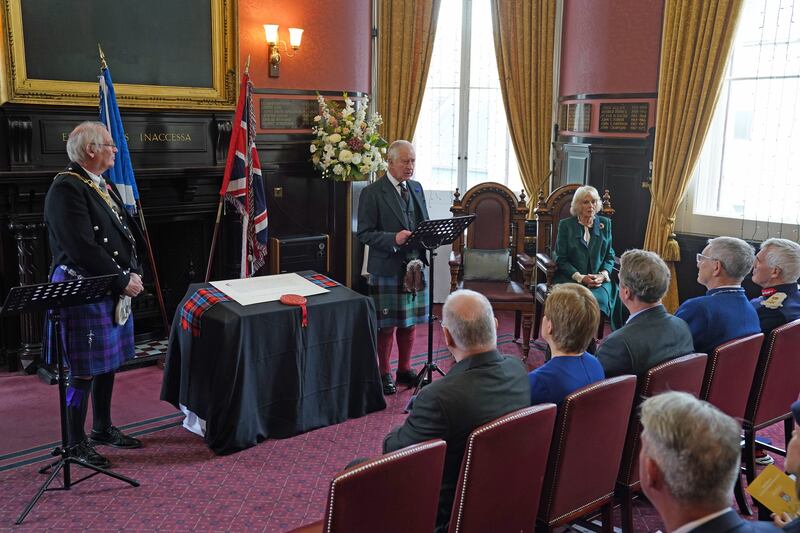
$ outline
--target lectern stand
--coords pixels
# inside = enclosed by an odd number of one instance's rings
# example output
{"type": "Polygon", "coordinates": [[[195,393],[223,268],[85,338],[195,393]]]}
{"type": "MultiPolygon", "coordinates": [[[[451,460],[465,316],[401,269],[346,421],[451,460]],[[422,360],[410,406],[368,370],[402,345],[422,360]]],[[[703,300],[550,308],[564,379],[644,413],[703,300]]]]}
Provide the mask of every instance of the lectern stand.
{"type": "Polygon", "coordinates": [[[433,360],[433,323],[437,317],[433,313],[434,285],[434,257],[437,255],[435,251],[438,247],[452,243],[475,220],[476,214],[444,219],[422,221],[409,237],[404,246],[408,247],[415,246],[424,248],[428,253],[428,263],[430,268],[428,297],[429,301],[427,361],[418,373],[414,395],[422,385],[432,382],[433,370],[443,376],[444,373],[433,360]]]}
{"type": "Polygon", "coordinates": [[[49,283],[17,287],[11,289],[0,312],[0,316],[38,311],[50,311],[55,341],[58,378],[61,433],[62,445],[53,449],[52,454],[61,458],[57,461],[39,471],[43,473],[51,467],[55,467],[37,493],[15,522],[20,525],[44,493],[49,490],[68,490],[74,485],[98,474],[104,474],[125,482],[133,486],[139,486],[138,482],[127,477],[80,460],[73,455],[73,451],[68,445],[66,418],[66,392],[64,374],[64,362],[60,335],[59,310],[66,307],[93,303],[109,296],[111,284],[117,275],[107,275],[79,279],[55,283],[49,283]],[[70,467],[74,464],[93,471],[92,473],[76,481],[72,481],[70,467]],[[48,487],[63,470],[63,485],[52,489],[48,487]]]}

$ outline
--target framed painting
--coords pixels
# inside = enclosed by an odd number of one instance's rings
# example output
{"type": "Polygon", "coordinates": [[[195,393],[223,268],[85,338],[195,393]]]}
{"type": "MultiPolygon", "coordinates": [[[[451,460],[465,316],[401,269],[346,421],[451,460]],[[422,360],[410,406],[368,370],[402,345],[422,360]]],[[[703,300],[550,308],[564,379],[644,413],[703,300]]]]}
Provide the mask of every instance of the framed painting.
{"type": "Polygon", "coordinates": [[[0,103],[97,106],[100,65],[99,46],[103,51],[112,75],[119,105],[123,107],[185,109],[232,109],[235,104],[238,78],[235,0],[138,0],[134,2],[110,2],[106,0],[83,0],[76,2],[61,0],[0,0],[3,35],[0,63],[0,103]]]}

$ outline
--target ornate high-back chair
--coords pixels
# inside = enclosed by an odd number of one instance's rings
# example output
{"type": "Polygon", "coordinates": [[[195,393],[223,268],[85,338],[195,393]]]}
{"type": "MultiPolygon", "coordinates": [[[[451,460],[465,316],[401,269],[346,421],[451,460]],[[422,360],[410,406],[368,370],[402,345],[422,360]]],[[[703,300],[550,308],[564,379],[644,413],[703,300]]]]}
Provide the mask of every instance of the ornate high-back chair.
{"type": "MultiPolygon", "coordinates": [[[[557,270],[555,255],[558,227],[560,221],[571,216],[570,211],[571,202],[576,191],[582,185],[576,184],[569,184],[556,189],[547,197],[540,191],[536,208],[534,212],[536,221],[536,254],[535,267],[533,275],[533,288],[535,296],[534,325],[534,337],[538,339],[544,302],[553,285],[553,280],[557,270]]],[[[610,192],[606,189],[602,196],[603,207],[600,214],[607,217],[613,216],[615,210],[611,207],[610,192]]],[[[599,328],[601,334],[603,327],[602,321],[599,328]]]]}
{"type": "Polygon", "coordinates": [[[461,197],[457,189],[451,209],[453,216],[476,215],[476,220],[453,243],[449,264],[451,275],[450,291],[465,288],[484,294],[489,300],[494,310],[513,310],[522,322],[522,341],[524,358],[528,355],[533,313],[533,297],[529,289],[534,261],[524,252],[524,226],[528,211],[523,191],[518,199],[510,189],[499,183],[485,182],[471,188],[461,197]]]}

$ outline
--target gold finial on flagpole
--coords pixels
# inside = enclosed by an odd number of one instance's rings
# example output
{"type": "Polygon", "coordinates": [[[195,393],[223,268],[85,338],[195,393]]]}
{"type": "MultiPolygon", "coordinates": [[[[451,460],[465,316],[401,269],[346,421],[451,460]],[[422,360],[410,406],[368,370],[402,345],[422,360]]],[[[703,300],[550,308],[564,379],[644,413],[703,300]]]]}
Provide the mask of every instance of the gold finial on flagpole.
{"type": "Polygon", "coordinates": [[[248,54],[245,67],[245,74],[249,74],[250,56],[250,54],[248,54]]]}
{"type": "Polygon", "coordinates": [[[101,47],[100,43],[98,43],[99,56],[100,56],[101,69],[107,69],[107,65],[106,61],[105,56],[101,47]]]}

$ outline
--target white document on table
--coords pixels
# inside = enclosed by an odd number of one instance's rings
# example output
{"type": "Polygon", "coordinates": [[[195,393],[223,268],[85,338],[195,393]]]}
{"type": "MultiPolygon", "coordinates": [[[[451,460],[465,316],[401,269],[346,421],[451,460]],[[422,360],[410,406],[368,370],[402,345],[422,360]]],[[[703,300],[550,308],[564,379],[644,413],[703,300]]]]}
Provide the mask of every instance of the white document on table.
{"type": "Polygon", "coordinates": [[[282,295],[289,294],[294,294],[302,296],[308,296],[330,292],[328,290],[295,273],[282,274],[241,279],[236,279],[210,282],[213,286],[243,306],[279,300],[282,295]]]}

